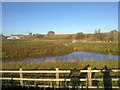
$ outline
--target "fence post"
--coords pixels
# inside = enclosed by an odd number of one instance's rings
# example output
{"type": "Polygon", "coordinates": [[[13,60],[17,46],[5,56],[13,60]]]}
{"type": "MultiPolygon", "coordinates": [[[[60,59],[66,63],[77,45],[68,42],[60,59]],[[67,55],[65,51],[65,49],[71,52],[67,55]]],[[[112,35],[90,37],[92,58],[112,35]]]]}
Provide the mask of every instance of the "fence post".
{"type": "Polygon", "coordinates": [[[90,86],[92,86],[92,82],[91,77],[92,79],[91,67],[88,67],[88,75],[87,80],[88,78],[87,82],[88,81],[87,85],[90,86]]]}
{"type": "MultiPolygon", "coordinates": [[[[57,67],[56,70],[56,79],[59,79],[59,72],[58,74],[59,69],[57,67]]],[[[59,81],[56,81],[57,88],[59,88],[59,81]]]]}
{"type": "Polygon", "coordinates": [[[23,79],[22,72],[22,68],[19,69],[20,73],[20,85],[23,86],[23,82],[22,77],[23,79]]]}

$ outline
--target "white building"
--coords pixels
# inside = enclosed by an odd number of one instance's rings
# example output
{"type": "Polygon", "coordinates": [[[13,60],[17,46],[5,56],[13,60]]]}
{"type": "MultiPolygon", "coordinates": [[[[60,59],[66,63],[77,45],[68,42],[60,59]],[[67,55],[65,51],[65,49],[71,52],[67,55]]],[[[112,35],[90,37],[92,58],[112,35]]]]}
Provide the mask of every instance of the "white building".
{"type": "Polygon", "coordinates": [[[11,36],[6,39],[21,39],[17,36],[11,36]]]}

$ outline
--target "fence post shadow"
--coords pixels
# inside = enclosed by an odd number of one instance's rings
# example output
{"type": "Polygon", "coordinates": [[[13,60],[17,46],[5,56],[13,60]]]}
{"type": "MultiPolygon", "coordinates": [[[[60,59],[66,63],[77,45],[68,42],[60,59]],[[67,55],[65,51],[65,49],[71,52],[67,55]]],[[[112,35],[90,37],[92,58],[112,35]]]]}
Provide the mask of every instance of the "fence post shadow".
{"type": "MultiPolygon", "coordinates": [[[[97,86],[98,89],[99,85],[98,83],[100,82],[97,80],[93,80],[92,83],[93,87],[94,85],[97,86]]],[[[92,72],[92,78],[96,78],[95,73],[96,72],[92,72]]],[[[96,68],[96,67],[92,69],[94,70],[98,69],[96,68]]]]}
{"type": "Polygon", "coordinates": [[[119,78],[118,85],[120,89],[120,80],[119,78]]]}
{"type": "MultiPolygon", "coordinates": [[[[85,78],[83,79],[87,78],[87,72],[82,72],[79,76],[80,80],[82,78],[85,78]]],[[[90,67],[89,63],[87,66],[82,69],[83,70],[87,70],[88,68],[89,67],[90,67]]],[[[83,90],[83,86],[84,86],[82,82],[83,82],[85,81],[80,81],[80,83],[82,83],[81,89],[83,90]]],[[[85,88],[88,89],[87,87],[85,88]]],[[[87,82],[86,85],[87,86],[87,82]]]]}
{"type": "Polygon", "coordinates": [[[13,82],[14,82],[13,78],[15,77],[11,76],[11,80],[10,83],[12,85],[10,85],[12,89],[15,85],[13,82]]]}
{"type": "MultiPolygon", "coordinates": [[[[75,83],[74,79],[70,79],[70,80],[72,83],[72,89],[75,90],[75,83]]],[[[70,70],[69,78],[73,73],[72,71],[76,70],[76,69],[75,67],[73,70],[70,70]]]]}
{"type": "Polygon", "coordinates": [[[108,67],[106,65],[104,68],[105,71],[103,71],[103,81],[104,89],[107,90],[112,90],[112,81],[110,75],[110,69],[106,68],[108,67]]]}

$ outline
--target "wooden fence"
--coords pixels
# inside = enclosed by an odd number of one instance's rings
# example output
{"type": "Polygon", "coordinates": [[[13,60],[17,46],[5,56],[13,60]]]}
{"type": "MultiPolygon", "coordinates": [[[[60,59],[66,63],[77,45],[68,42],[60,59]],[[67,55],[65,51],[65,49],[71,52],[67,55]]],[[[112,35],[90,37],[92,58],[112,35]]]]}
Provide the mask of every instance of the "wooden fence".
{"type": "MultiPolygon", "coordinates": [[[[63,81],[68,82],[77,81],[75,82],[79,81],[83,81],[86,82],[86,86],[82,87],[83,88],[87,88],[85,87],[90,88],[99,88],[97,87],[102,88],[106,87],[104,86],[97,86],[99,87],[95,86],[92,86],[92,81],[96,80],[99,81],[103,81],[105,80],[109,82],[109,80],[110,78],[106,76],[102,78],[92,78],[92,73],[96,73],[100,72],[104,74],[104,73],[115,72],[120,72],[120,69],[106,69],[96,70],[92,70],[91,67],[88,67],[87,70],[59,70],[59,68],[56,68],[56,70],[33,70],[27,71],[29,70],[25,71],[27,70],[22,70],[21,67],[18,71],[16,70],[1,70],[0,73],[17,73],[19,74],[19,78],[9,77],[4,77],[0,78],[2,80],[16,80],[20,81],[20,85],[23,86],[23,81],[38,81],[42,82],[47,81],[52,81],[50,82],[55,81],[56,83],[56,87],[59,88],[59,82],[63,81]],[[23,75],[24,74],[26,73],[35,73],[33,74],[38,73],[52,73],[56,74],[56,78],[55,79],[51,78],[53,79],[49,79],[33,78],[24,78],[23,75]],[[87,73],[87,78],[74,79],[60,78],[60,74],[63,73],[73,73],[76,72],[87,73]]],[[[115,78],[111,78],[111,81],[118,81],[119,83],[120,79],[119,77],[115,78]]],[[[119,84],[118,86],[112,86],[112,88],[120,88],[119,84]]],[[[79,87],[81,87],[80,85],[79,87]]]]}

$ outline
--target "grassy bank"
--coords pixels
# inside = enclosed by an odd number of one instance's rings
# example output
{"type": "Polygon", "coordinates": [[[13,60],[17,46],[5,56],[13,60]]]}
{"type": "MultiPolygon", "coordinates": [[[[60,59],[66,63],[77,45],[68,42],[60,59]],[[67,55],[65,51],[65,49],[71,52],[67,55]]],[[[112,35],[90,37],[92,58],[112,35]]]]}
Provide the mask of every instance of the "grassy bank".
{"type": "Polygon", "coordinates": [[[78,69],[82,69],[85,68],[89,63],[89,65],[93,70],[96,66],[96,69],[101,69],[106,66],[110,69],[114,68],[118,68],[118,60],[106,60],[102,61],[93,61],[89,62],[91,61],[76,62],[53,62],[51,61],[47,62],[49,61],[45,62],[36,63],[32,63],[24,64],[26,63],[11,64],[3,64],[2,67],[3,71],[5,69],[11,69],[9,70],[16,69],[18,70],[20,68],[28,70],[31,69],[55,69],[57,67],[60,69],[74,69],[74,68],[78,69]]]}
{"type": "Polygon", "coordinates": [[[42,57],[51,56],[58,55],[62,55],[72,52],[73,50],[70,46],[66,46],[63,44],[58,42],[52,41],[40,41],[42,40],[33,41],[29,40],[31,41],[19,41],[17,40],[11,41],[5,40],[7,41],[3,41],[2,53],[2,57],[3,61],[7,60],[18,59],[26,58],[37,57],[42,57]]]}

